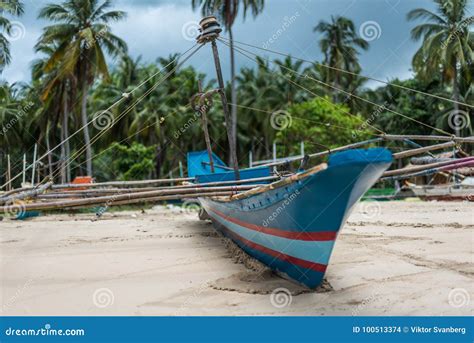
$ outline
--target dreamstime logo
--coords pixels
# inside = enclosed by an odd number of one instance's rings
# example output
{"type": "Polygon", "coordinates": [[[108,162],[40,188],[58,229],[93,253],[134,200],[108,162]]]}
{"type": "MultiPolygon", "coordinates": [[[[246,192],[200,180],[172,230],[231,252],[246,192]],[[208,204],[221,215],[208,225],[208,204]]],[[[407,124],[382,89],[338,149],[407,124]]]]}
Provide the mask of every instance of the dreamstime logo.
{"type": "Polygon", "coordinates": [[[361,208],[362,216],[366,218],[367,219],[371,219],[375,218],[381,214],[381,206],[378,201],[363,201],[365,202],[361,202],[361,208]]]}
{"type": "MultiPolygon", "coordinates": [[[[465,21],[451,34],[450,34],[448,39],[444,41],[441,45],[441,48],[439,52],[441,54],[444,52],[442,51],[447,49],[450,43],[456,40],[462,40],[463,33],[467,31],[468,33],[468,28],[472,25],[474,24],[474,18],[470,17],[465,21]]],[[[472,63],[468,57],[466,60],[468,64],[472,63]]]]}
{"type": "Polygon", "coordinates": [[[449,1],[451,0],[442,2],[442,6],[447,12],[451,12],[452,11],[454,6],[453,1],[449,1]]]}
{"type": "Polygon", "coordinates": [[[358,304],[354,310],[353,310],[351,315],[356,316],[362,311],[367,308],[371,304],[378,301],[382,299],[381,292],[382,294],[382,286],[377,286],[377,288],[371,293],[369,297],[365,298],[362,302],[358,304]]]}
{"type": "Polygon", "coordinates": [[[183,38],[189,41],[195,41],[198,36],[200,32],[200,30],[199,32],[200,27],[199,23],[196,21],[190,21],[185,23],[182,27],[182,34],[183,38]]]}
{"type": "Polygon", "coordinates": [[[106,288],[98,288],[93,294],[93,303],[96,307],[100,308],[104,308],[114,304],[114,295],[112,291],[110,289],[106,288]]]}
{"type": "Polygon", "coordinates": [[[448,115],[448,124],[450,128],[456,131],[457,130],[462,130],[470,126],[470,120],[469,113],[465,111],[459,110],[460,111],[452,110],[448,115]]]}
{"type": "Polygon", "coordinates": [[[271,305],[277,308],[283,308],[291,305],[292,300],[292,296],[290,291],[288,289],[281,287],[282,288],[277,288],[271,293],[270,298],[271,305]]]}
{"type": "Polygon", "coordinates": [[[380,38],[382,33],[382,30],[379,24],[375,21],[365,21],[359,28],[359,34],[364,40],[368,41],[372,41],[376,40],[380,38]]]}
{"type": "Polygon", "coordinates": [[[292,121],[292,116],[286,111],[282,110],[278,110],[278,111],[272,113],[270,119],[270,123],[273,129],[278,130],[283,130],[289,127],[291,127],[292,121]]]}
{"type": "Polygon", "coordinates": [[[201,111],[197,111],[196,113],[179,128],[176,130],[175,131],[173,135],[175,139],[177,139],[186,132],[189,128],[193,126],[193,125],[201,116],[202,115],[201,111]]]}
{"type": "Polygon", "coordinates": [[[286,16],[283,18],[283,22],[280,28],[277,29],[272,35],[262,46],[265,50],[266,49],[272,44],[281,36],[282,36],[287,29],[295,22],[300,15],[299,12],[295,12],[294,14],[290,16],[291,17],[286,16]]]}
{"type": "Polygon", "coordinates": [[[356,130],[352,132],[352,136],[353,138],[357,138],[361,132],[367,131],[367,130],[376,120],[382,113],[383,112],[387,110],[389,104],[386,100],[383,105],[379,106],[364,122],[364,123],[359,126],[356,130]]]}
{"type": "Polygon", "coordinates": [[[184,212],[189,214],[191,213],[195,213],[201,209],[200,204],[195,200],[185,200],[182,205],[182,208],[184,212]]]}
{"type": "Polygon", "coordinates": [[[14,41],[19,40],[25,37],[26,32],[26,28],[25,27],[21,22],[17,21],[11,21],[9,30],[6,33],[7,39],[10,41],[14,41]]]}
{"type": "Polygon", "coordinates": [[[114,118],[113,114],[111,112],[107,111],[99,111],[94,114],[93,119],[93,125],[96,129],[101,130],[108,129],[113,124],[114,118]]]}
{"type": "Polygon", "coordinates": [[[271,213],[270,216],[265,219],[262,224],[264,227],[268,227],[272,221],[273,221],[282,213],[284,213],[285,208],[290,205],[291,202],[300,194],[299,190],[295,190],[295,192],[290,194],[282,203],[282,204],[271,213]]]}
{"type": "Polygon", "coordinates": [[[96,33],[93,34],[92,37],[88,38],[86,38],[85,47],[86,49],[90,49],[100,41],[107,35],[109,29],[105,28],[103,29],[102,29],[96,33]]]}
{"type": "MultiPolygon", "coordinates": [[[[1,125],[0,131],[0,135],[5,135],[8,131],[10,129],[24,117],[34,105],[34,103],[30,101],[24,106],[18,110],[15,114],[10,120],[6,122],[4,121],[1,125]]],[[[0,56],[2,58],[5,56],[0,56]]]]}
{"type": "Polygon", "coordinates": [[[5,213],[11,216],[18,217],[23,216],[26,212],[26,203],[20,200],[14,200],[7,202],[4,206],[5,209],[5,213]]]}
{"type": "Polygon", "coordinates": [[[455,288],[450,291],[448,297],[448,301],[450,305],[451,306],[455,308],[460,308],[469,305],[470,301],[470,296],[467,290],[463,288],[455,288]]]}

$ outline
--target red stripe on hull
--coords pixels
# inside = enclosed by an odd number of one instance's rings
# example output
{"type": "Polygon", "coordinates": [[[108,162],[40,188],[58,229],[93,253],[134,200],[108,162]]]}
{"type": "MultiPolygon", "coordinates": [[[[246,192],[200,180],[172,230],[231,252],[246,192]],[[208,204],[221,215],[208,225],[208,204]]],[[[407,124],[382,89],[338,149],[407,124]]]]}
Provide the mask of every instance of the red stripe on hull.
{"type": "Polygon", "coordinates": [[[225,226],[225,225],[219,223],[226,231],[228,234],[245,245],[253,249],[258,250],[268,255],[272,256],[281,261],[293,264],[304,268],[313,270],[318,272],[325,273],[327,265],[317,263],[301,259],[296,257],[290,256],[263,246],[259,244],[253,242],[241,236],[225,226]]]}
{"type": "Polygon", "coordinates": [[[233,217],[227,216],[223,213],[215,209],[210,208],[210,210],[226,220],[249,229],[271,235],[286,238],[295,240],[310,241],[332,241],[336,239],[337,233],[332,231],[318,232],[301,232],[287,231],[274,228],[268,228],[245,222],[233,217]]]}

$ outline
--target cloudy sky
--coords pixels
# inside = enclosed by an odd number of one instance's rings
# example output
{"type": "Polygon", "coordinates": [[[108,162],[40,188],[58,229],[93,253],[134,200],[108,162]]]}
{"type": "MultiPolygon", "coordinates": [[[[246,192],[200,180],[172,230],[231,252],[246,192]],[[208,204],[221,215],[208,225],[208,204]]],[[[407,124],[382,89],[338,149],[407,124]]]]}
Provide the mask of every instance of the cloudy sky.
{"type": "MultiPolygon", "coordinates": [[[[415,24],[406,22],[406,15],[411,9],[419,7],[433,8],[433,0],[265,0],[265,11],[256,18],[247,17],[245,22],[241,16],[235,24],[234,35],[236,40],[290,54],[310,60],[321,60],[322,56],[318,46],[319,34],[312,31],[314,27],[320,20],[329,20],[332,15],[346,16],[354,21],[358,30],[370,43],[370,50],[362,53],[360,58],[364,74],[385,80],[411,77],[411,59],[419,44],[410,40],[410,30],[415,24]]],[[[166,56],[174,52],[182,52],[194,44],[192,37],[195,32],[196,23],[200,18],[200,11],[193,12],[189,0],[115,0],[116,8],[127,12],[127,19],[112,25],[113,32],[124,39],[128,44],[130,54],[135,57],[141,55],[144,61],[154,62],[158,56],[166,56]]],[[[24,0],[26,7],[26,14],[17,20],[21,31],[12,42],[13,63],[5,69],[1,78],[13,82],[30,80],[30,63],[36,56],[33,47],[47,22],[37,19],[38,10],[45,4],[52,1],[38,0],[24,0]]],[[[189,61],[198,69],[209,74],[214,72],[209,48],[204,48],[189,61]]],[[[228,71],[228,58],[227,47],[221,46],[224,71],[228,71]]],[[[238,66],[251,66],[253,62],[237,53],[238,66]]],[[[273,58],[278,56],[267,55],[273,58]]]]}

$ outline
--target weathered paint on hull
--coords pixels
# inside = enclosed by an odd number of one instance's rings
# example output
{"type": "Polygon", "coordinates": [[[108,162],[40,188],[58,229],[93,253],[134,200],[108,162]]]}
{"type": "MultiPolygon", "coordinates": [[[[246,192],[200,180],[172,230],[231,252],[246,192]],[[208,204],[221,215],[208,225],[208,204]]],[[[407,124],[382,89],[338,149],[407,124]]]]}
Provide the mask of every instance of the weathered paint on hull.
{"type": "Polygon", "coordinates": [[[253,195],[243,199],[227,202],[203,197],[200,202],[211,218],[216,228],[220,230],[250,255],[277,271],[311,288],[317,287],[322,281],[327,268],[337,235],[344,224],[354,205],[360,198],[377,180],[393,161],[389,150],[377,148],[365,150],[352,150],[332,155],[329,160],[328,168],[284,187],[270,190],[264,193],[253,195]]]}

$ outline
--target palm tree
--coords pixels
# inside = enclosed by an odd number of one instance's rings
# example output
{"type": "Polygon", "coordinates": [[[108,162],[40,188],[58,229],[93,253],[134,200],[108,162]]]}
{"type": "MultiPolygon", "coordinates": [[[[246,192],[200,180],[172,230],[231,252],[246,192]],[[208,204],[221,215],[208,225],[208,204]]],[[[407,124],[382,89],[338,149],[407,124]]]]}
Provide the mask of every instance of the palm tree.
{"type": "Polygon", "coordinates": [[[61,71],[58,64],[53,70],[45,71],[48,61],[58,48],[57,44],[40,44],[36,46],[36,51],[42,53],[45,57],[33,61],[32,66],[32,73],[33,87],[40,90],[40,96],[43,103],[39,113],[40,121],[44,123],[43,127],[49,128],[46,132],[46,138],[49,143],[49,131],[55,132],[50,128],[55,128],[57,123],[60,122],[60,141],[66,141],[61,146],[61,183],[71,182],[71,175],[70,164],[65,162],[70,158],[69,125],[71,101],[75,92],[74,78],[72,74],[59,77],[58,75],[61,71]],[[52,126],[49,121],[53,122],[52,126]]]}
{"type": "Polygon", "coordinates": [[[98,0],[68,0],[60,4],[48,4],[40,11],[39,18],[47,19],[56,23],[45,28],[37,46],[43,44],[57,44],[57,49],[45,65],[45,72],[50,71],[59,64],[59,71],[57,78],[72,74],[80,85],[81,101],[81,119],[83,127],[84,143],[86,150],[86,167],[88,175],[92,175],[92,153],[88,126],[87,103],[89,88],[96,78],[100,76],[106,80],[110,79],[105,58],[104,49],[110,56],[114,58],[127,51],[126,43],[112,33],[108,24],[113,21],[118,21],[125,17],[125,12],[114,10],[108,11],[111,5],[111,0],[105,0],[100,3],[98,0]]]}
{"type": "MultiPolygon", "coordinates": [[[[345,89],[351,82],[351,80],[343,81],[344,76],[343,72],[336,70],[339,69],[354,72],[358,72],[361,68],[358,61],[359,49],[368,50],[369,46],[367,41],[359,37],[355,29],[354,23],[348,18],[338,16],[336,17],[331,17],[331,22],[320,21],[313,31],[322,33],[323,37],[319,43],[321,49],[324,54],[324,63],[334,69],[327,70],[325,73],[326,82],[331,83],[337,88],[342,85],[345,89]]],[[[334,100],[337,101],[337,92],[334,92],[334,100]]]]}
{"type": "MultiPolygon", "coordinates": [[[[18,0],[11,0],[7,1],[0,1],[0,28],[5,31],[8,35],[12,33],[13,26],[10,20],[4,16],[5,13],[14,16],[18,16],[22,15],[24,11],[23,4],[18,0]]],[[[9,49],[10,45],[8,40],[3,33],[0,33],[0,72],[7,65],[11,62],[11,57],[9,49]]]]}
{"type": "Polygon", "coordinates": [[[232,135],[235,141],[230,143],[236,147],[237,127],[237,107],[234,105],[237,103],[236,78],[235,67],[234,44],[232,27],[239,12],[241,5],[243,6],[243,15],[245,20],[247,12],[251,11],[254,17],[261,13],[264,7],[264,0],[192,0],[192,4],[193,8],[201,6],[203,15],[207,15],[216,14],[223,23],[226,30],[229,34],[230,46],[231,83],[231,111],[231,117],[232,121],[231,125],[232,135]]]}
{"type": "Polygon", "coordinates": [[[20,101],[16,84],[11,85],[3,81],[0,85],[0,124],[1,122],[0,131],[0,152],[9,151],[8,147],[13,147],[21,142],[21,131],[16,123],[20,121],[17,119],[18,109],[20,106],[20,101]]]}
{"type": "MultiPolygon", "coordinates": [[[[469,0],[433,0],[437,6],[435,12],[422,8],[415,9],[409,12],[407,16],[408,20],[414,20],[423,19],[427,21],[412,29],[411,34],[413,39],[417,41],[423,39],[422,45],[413,58],[413,65],[415,69],[421,77],[428,77],[441,73],[445,81],[451,81],[453,98],[456,102],[460,100],[460,78],[463,71],[469,75],[469,66],[474,59],[473,46],[474,35],[469,29],[474,23],[474,16],[467,16],[469,0]]],[[[454,109],[455,113],[459,113],[459,104],[454,102],[454,109]]],[[[456,135],[460,136],[460,131],[457,127],[456,135]]]]}

